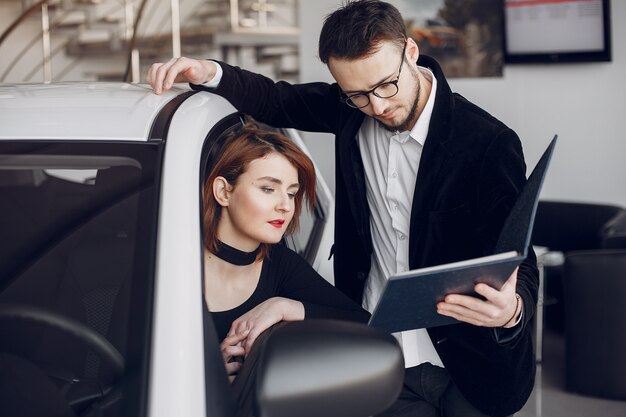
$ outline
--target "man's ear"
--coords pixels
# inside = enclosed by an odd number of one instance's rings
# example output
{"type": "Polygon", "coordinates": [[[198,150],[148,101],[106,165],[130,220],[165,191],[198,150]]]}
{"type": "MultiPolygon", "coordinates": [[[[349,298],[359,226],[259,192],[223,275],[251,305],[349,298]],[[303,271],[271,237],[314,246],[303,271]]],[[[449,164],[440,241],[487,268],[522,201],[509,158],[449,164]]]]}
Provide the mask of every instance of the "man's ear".
{"type": "Polygon", "coordinates": [[[406,47],[407,52],[406,53],[410,61],[413,63],[417,62],[417,61],[419,57],[419,48],[416,42],[412,38],[408,37],[407,40],[407,49],[406,47]]]}
{"type": "Polygon", "coordinates": [[[218,204],[224,207],[228,206],[231,194],[232,187],[224,177],[219,176],[214,179],[213,184],[213,193],[214,197],[218,204]]]}

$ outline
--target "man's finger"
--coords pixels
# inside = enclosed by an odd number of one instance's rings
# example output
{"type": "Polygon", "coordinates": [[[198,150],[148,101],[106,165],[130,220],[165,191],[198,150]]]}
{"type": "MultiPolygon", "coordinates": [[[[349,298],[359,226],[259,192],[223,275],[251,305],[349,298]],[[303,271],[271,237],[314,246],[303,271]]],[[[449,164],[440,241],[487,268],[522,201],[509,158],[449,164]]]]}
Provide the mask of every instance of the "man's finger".
{"type": "Polygon", "coordinates": [[[155,74],[158,69],[161,65],[164,65],[161,63],[155,63],[150,66],[150,67],[147,74],[147,81],[151,86],[154,90],[154,84],[155,74]]]}
{"type": "Polygon", "coordinates": [[[190,63],[183,58],[178,58],[169,66],[167,71],[164,77],[163,84],[164,89],[166,90],[170,89],[176,80],[177,76],[178,76],[191,68],[190,63]]]}
{"type": "Polygon", "coordinates": [[[504,303],[507,297],[502,291],[499,291],[492,287],[486,284],[480,284],[476,285],[474,289],[478,294],[484,297],[488,300],[495,303],[500,305],[500,304],[504,303]]]}
{"type": "Polygon", "coordinates": [[[164,88],[164,81],[170,68],[175,62],[177,58],[172,58],[167,62],[162,64],[156,69],[153,82],[154,85],[153,89],[156,94],[161,94],[162,92],[167,90],[167,88],[164,88]]]}
{"type": "Polygon", "coordinates": [[[492,305],[485,303],[482,304],[480,309],[478,310],[471,309],[461,305],[444,303],[439,303],[437,306],[437,312],[442,315],[454,318],[460,321],[479,326],[490,326],[500,319],[499,314],[500,310],[492,305]]]}
{"type": "Polygon", "coordinates": [[[472,296],[457,294],[450,294],[445,297],[444,302],[449,305],[457,305],[473,310],[480,310],[485,307],[486,302],[478,298],[472,296]]]}

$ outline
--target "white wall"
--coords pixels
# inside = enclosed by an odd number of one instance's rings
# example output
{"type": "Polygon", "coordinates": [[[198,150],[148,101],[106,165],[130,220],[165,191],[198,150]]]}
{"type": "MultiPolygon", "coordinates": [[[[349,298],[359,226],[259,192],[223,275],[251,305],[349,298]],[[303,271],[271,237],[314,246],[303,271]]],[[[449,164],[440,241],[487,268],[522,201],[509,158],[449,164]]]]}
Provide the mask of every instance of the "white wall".
{"type": "MultiPolygon", "coordinates": [[[[458,79],[449,80],[452,88],[494,115],[515,130],[522,140],[528,166],[532,168],[553,134],[559,134],[559,142],[542,193],[542,199],[574,200],[618,204],[626,207],[626,87],[626,2],[613,0],[611,4],[613,59],[610,63],[532,65],[506,65],[502,78],[458,79]]],[[[302,34],[300,55],[301,81],[332,80],[327,70],[317,59],[317,42],[323,18],[340,4],[340,0],[318,0],[314,2],[300,1],[300,14],[302,34]]],[[[319,140],[307,135],[306,140],[324,173],[334,176],[332,138],[325,136],[319,140]]]]}

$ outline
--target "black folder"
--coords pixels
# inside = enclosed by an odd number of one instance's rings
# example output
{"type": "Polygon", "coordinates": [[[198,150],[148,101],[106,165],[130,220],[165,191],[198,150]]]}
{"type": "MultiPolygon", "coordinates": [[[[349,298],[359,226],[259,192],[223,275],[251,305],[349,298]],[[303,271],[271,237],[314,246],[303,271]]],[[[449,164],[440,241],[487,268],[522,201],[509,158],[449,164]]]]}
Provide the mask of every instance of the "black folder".
{"type": "Polygon", "coordinates": [[[436,310],[436,304],[449,294],[466,294],[478,296],[473,289],[476,284],[482,282],[499,289],[522,261],[526,258],[540,192],[553,152],[557,139],[555,135],[532,172],[503,226],[493,255],[408,271],[390,277],[373,312],[369,325],[391,332],[395,332],[458,323],[456,319],[438,314],[436,310]]]}

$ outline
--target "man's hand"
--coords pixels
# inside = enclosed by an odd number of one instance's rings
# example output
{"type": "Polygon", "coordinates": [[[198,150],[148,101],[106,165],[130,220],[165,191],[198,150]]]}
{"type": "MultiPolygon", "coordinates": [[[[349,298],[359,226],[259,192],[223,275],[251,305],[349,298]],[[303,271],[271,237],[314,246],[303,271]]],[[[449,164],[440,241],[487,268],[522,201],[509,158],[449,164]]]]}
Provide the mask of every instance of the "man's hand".
{"type": "Polygon", "coordinates": [[[297,301],[280,297],[273,297],[256,306],[233,322],[229,331],[228,336],[246,334],[245,340],[242,344],[246,354],[248,354],[255,340],[261,333],[277,323],[284,321],[290,321],[303,320],[305,312],[303,304],[297,301]]]}
{"type": "Polygon", "coordinates": [[[516,269],[499,291],[483,283],[478,284],[473,288],[479,295],[483,296],[487,300],[482,300],[478,298],[470,296],[458,294],[451,294],[446,296],[443,302],[437,303],[437,309],[438,313],[446,316],[452,317],[460,321],[478,326],[489,327],[512,327],[516,322],[522,310],[522,303],[517,303],[516,292],[517,275],[518,269],[516,269]]]}
{"type": "Polygon", "coordinates": [[[170,89],[174,83],[188,82],[195,84],[202,84],[212,80],[216,73],[217,68],[214,62],[206,60],[197,60],[184,57],[174,58],[165,63],[156,63],[151,65],[147,75],[147,81],[153,89],[156,94],[159,94],[170,89]]]}

